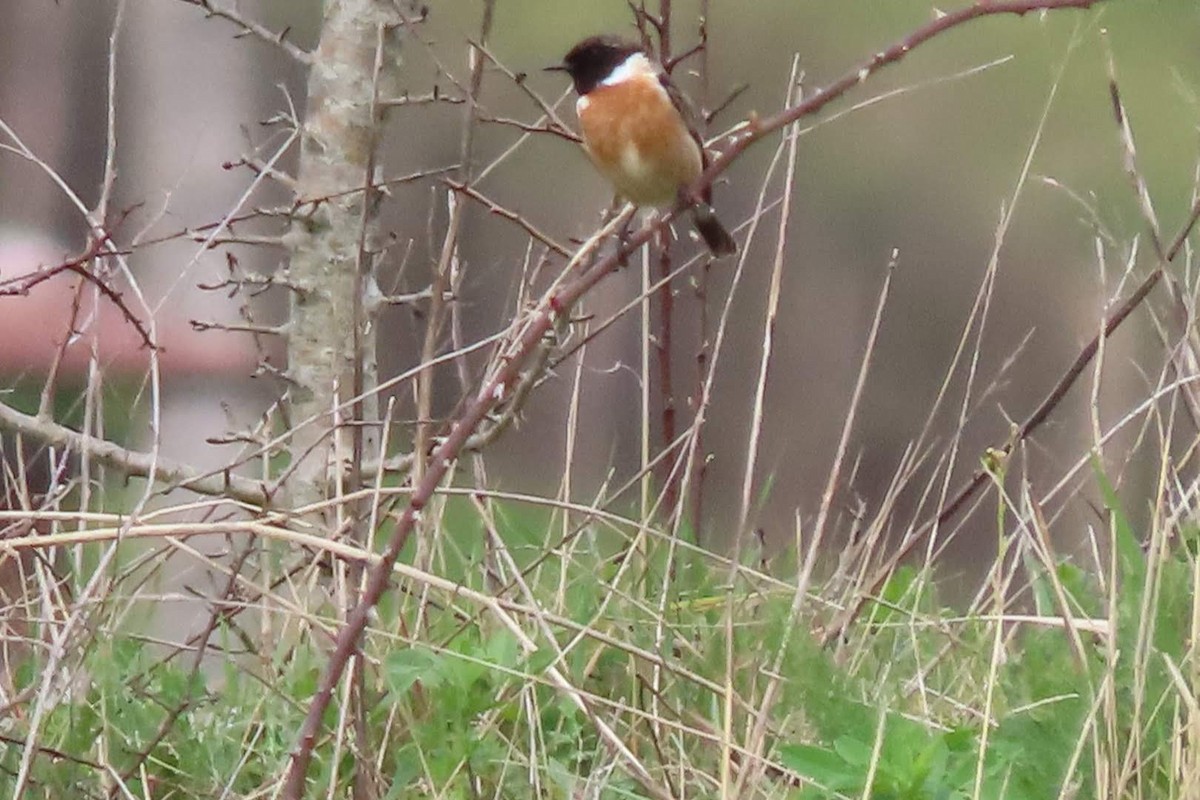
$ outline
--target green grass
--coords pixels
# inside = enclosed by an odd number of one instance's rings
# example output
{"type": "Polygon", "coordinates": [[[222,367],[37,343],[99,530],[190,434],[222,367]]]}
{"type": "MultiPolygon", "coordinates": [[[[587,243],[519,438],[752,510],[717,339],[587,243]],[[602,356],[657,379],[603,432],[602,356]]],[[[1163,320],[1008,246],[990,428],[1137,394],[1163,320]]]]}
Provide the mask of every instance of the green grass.
{"type": "MultiPolygon", "coordinates": [[[[843,640],[822,648],[812,632],[828,620],[829,593],[843,576],[828,575],[793,617],[790,581],[743,568],[729,585],[730,565],[695,549],[674,548],[658,533],[639,551],[620,551],[634,529],[577,527],[573,548],[534,545],[561,535],[561,517],[507,502],[490,505],[498,533],[512,544],[511,557],[466,543],[484,541],[463,503],[445,513],[452,526],[436,532],[439,550],[424,557],[461,589],[410,576],[387,599],[367,639],[360,724],[340,692],[328,712],[309,778],[345,797],[355,773],[371,774],[381,797],[626,798],[651,796],[630,761],[676,797],[721,797],[722,787],[752,780],[751,796],[789,798],[923,798],[1176,797],[1194,776],[1193,762],[1181,748],[1196,717],[1190,686],[1198,665],[1188,645],[1194,621],[1195,531],[1136,531],[1103,472],[1095,470],[1116,560],[1112,575],[1093,575],[1066,559],[1047,569],[1025,556],[1001,599],[1007,619],[997,622],[994,594],[966,613],[943,607],[928,570],[901,567],[843,640]],[[754,723],[765,719],[761,769],[753,769],[754,723]],[[1103,619],[1114,608],[1112,634],[1080,622],[1103,619]],[[766,703],[773,663],[780,664],[777,688],[766,703]],[[1065,600],[1075,633],[1060,624],[1065,600]],[[507,598],[489,607],[482,596],[507,598]]],[[[200,671],[191,651],[175,654],[98,612],[59,663],[64,674],[44,685],[47,650],[35,649],[14,673],[14,691],[34,693],[43,714],[32,737],[30,714],[6,719],[0,757],[0,788],[13,785],[29,742],[33,748],[25,797],[268,797],[275,790],[326,658],[333,605],[307,619],[282,607],[278,589],[216,626],[200,671]],[[270,628],[273,639],[255,640],[255,631],[270,628]]],[[[1008,559],[1030,551],[1013,540],[1008,559]]]]}

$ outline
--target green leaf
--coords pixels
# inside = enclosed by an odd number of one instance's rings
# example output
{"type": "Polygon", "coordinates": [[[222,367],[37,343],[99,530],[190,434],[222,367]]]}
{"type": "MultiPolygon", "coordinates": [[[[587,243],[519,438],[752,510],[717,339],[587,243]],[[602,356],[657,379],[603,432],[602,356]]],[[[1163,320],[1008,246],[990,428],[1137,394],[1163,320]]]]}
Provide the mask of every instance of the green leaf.
{"type": "Polygon", "coordinates": [[[803,744],[784,744],[779,747],[779,761],[787,768],[818,784],[833,789],[853,787],[855,777],[860,774],[858,770],[852,769],[848,770],[846,762],[836,753],[819,746],[803,744]]]}
{"type": "Polygon", "coordinates": [[[439,667],[442,659],[426,650],[417,648],[408,648],[390,653],[383,661],[385,679],[391,692],[397,695],[405,694],[418,680],[430,687],[440,683],[444,674],[439,667]]]}
{"type": "Polygon", "coordinates": [[[850,737],[841,737],[834,741],[834,750],[848,765],[865,768],[871,763],[873,749],[871,745],[850,737]]]}
{"type": "Polygon", "coordinates": [[[507,630],[503,630],[490,635],[487,640],[486,651],[488,660],[498,666],[508,668],[514,668],[521,662],[521,650],[518,642],[514,634],[507,630]]]}

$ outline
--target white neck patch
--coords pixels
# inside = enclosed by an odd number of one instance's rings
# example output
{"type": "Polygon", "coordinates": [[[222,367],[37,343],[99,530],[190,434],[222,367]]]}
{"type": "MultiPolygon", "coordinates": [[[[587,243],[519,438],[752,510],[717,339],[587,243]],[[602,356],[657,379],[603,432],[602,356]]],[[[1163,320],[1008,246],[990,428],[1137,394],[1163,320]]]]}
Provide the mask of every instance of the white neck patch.
{"type": "Polygon", "coordinates": [[[647,76],[657,76],[658,71],[645,54],[638,52],[630,55],[602,81],[602,85],[614,85],[636,77],[647,76]]]}

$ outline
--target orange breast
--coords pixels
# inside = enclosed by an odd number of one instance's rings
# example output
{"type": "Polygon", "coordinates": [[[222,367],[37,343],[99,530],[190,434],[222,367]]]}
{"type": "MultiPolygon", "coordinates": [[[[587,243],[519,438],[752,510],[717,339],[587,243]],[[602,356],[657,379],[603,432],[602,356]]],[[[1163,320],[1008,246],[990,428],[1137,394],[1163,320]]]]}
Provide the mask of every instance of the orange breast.
{"type": "Polygon", "coordinates": [[[636,205],[669,206],[676,198],[678,189],[694,180],[700,174],[702,166],[700,151],[677,110],[654,76],[639,76],[612,86],[601,85],[587,94],[578,105],[579,117],[586,150],[599,171],[612,182],[621,195],[636,205]]]}

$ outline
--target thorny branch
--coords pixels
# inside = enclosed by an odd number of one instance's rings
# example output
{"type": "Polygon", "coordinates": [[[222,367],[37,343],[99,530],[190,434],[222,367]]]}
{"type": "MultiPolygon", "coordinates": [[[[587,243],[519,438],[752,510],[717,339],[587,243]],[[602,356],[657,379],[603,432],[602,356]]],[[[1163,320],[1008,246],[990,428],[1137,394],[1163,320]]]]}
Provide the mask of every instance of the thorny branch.
{"type": "MultiPolygon", "coordinates": [[[[996,450],[999,458],[1006,458],[1044,424],[1099,352],[1103,344],[1145,300],[1166,275],[1166,266],[1177,257],[1200,218],[1200,198],[1196,199],[1187,219],[1170,245],[1164,248],[1157,220],[1142,173],[1137,168],[1133,136],[1120,93],[1110,52],[1108,62],[1110,95],[1114,117],[1121,141],[1126,172],[1138,201],[1158,261],[1157,265],[1122,304],[1107,317],[1102,329],[1081,349],[1076,358],[1033,412],[1017,426],[1005,444],[996,450]]],[[[954,494],[935,516],[913,531],[867,581],[865,586],[819,635],[822,644],[827,646],[840,639],[864,608],[871,597],[876,595],[893,572],[929,534],[956,516],[992,480],[993,472],[981,466],[954,494]]]]}
{"type": "MultiPolygon", "coordinates": [[[[683,209],[678,207],[635,233],[617,250],[543,298],[520,326],[520,334],[505,351],[495,371],[483,382],[480,390],[451,427],[449,435],[437,446],[420,481],[415,485],[408,505],[395,521],[394,534],[380,562],[371,568],[359,605],[348,616],[312,701],[290,764],[283,798],[297,800],[304,792],[308,765],[327,709],[334,691],[366,627],[371,612],[388,586],[390,573],[421,514],[474,431],[519,378],[523,365],[554,325],[587,292],[634,253],[683,209]]],[[[731,146],[716,159],[692,188],[695,197],[753,143],[788,124],[821,109],[887,65],[899,61],[912,50],[939,35],[977,18],[999,14],[1021,14],[1044,9],[1088,9],[1102,0],[1030,0],[1026,2],[980,2],[931,22],[877,55],[809,99],[763,121],[747,124],[748,133],[736,134],[731,146]]],[[[651,781],[642,784],[659,795],[663,790],[651,781]]]]}
{"type": "Polygon", "coordinates": [[[237,36],[250,35],[281,49],[298,62],[308,65],[312,63],[312,54],[287,40],[291,28],[285,28],[278,32],[273,32],[261,24],[244,16],[235,9],[218,4],[210,0],[181,0],[186,4],[195,6],[204,10],[207,16],[224,19],[237,25],[243,30],[237,36]]]}
{"type": "Polygon", "coordinates": [[[0,281],[0,296],[25,296],[36,286],[64,273],[72,273],[81,277],[85,282],[90,283],[119,310],[128,323],[132,325],[141,337],[144,346],[153,350],[157,348],[148,329],[126,304],[120,292],[103,279],[92,272],[87,265],[102,257],[129,255],[128,251],[110,250],[110,237],[106,234],[101,236],[94,236],[91,243],[82,254],[54,266],[40,269],[35,272],[0,281]]]}
{"type": "Polygon", "coordinates": [[[1000,15],[1024,15],[1034,11],[1066,9],[1087,10],[1105,0],[1013,0],[1006,2],[980,0],[975,4],[941,16],[885,49],[807,99],[766,119],[752,119],[735,129],[729,137],[729,145],[709,166],[692,187],[692,195],[697,196],[720,175],[751,145],[773,132],[804,117],[815,113],[868,79],[883,68],[902,59],[914,49],[939,35],[963,24],[982,17],[1000,15]]]}

